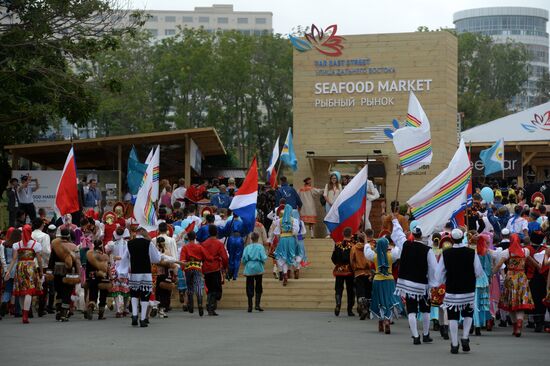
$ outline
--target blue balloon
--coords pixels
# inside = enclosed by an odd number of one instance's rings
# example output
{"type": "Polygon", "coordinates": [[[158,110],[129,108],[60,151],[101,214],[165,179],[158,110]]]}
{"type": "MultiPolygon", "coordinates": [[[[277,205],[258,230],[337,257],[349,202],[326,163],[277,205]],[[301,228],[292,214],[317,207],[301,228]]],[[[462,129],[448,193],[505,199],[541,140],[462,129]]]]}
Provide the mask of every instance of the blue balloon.
{"type": "Polygon", "coordinates": [[[493,190],[489,187],[485,187],[481,190],[480,194],[483,200],[487,203],[493,203],[494,199],[494,194],[493,190]]]}

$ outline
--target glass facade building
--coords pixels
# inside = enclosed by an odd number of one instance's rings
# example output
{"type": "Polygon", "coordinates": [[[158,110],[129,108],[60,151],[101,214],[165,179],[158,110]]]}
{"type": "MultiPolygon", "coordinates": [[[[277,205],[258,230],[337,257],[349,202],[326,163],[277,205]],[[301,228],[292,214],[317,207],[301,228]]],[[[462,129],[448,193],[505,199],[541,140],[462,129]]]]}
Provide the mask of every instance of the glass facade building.
{"type": "Polygon", "coordinates": [[[524,44],[530,54],[529,69],[529,78],[522,93],[514,97],[509,106],[510,110],[517,111],[523,110],[533,106],[536,93],[536,84],[545,71],[548,72],[549,66],[549,38],[547,30],[547,25],[549,14],[547,10],[534,8],[520,7],[492,7],[488,8],[471,9],[460,11],[454,14],[453,20],[457,33],[471,32],[491,36],[496,43],[503,43],[509,40],[524,44]]]}

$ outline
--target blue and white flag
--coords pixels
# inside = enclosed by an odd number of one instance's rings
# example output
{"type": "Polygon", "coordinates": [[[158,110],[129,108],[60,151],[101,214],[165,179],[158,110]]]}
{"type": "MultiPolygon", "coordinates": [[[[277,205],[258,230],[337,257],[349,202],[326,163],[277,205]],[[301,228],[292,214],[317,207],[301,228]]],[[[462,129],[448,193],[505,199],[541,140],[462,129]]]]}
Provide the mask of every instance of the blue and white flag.
{"type": "Polygon", "coordinates": [[[488,149],[482,150],[480,153],[480,159],[483,163],[485,168],[484,173],[485,176],[504,170],[504,140],[502,137],[500,140],[496,141],[494,145],[488,149]]]}
{"type": "Polygon", "coordinates": [[[143,179],[143,177],[147,168],[147,164],[141,163],[138,158],[137,154],[133,146],[129,155],[128,162],[127,177],[127,181],[129,192],[133,195],[137,195],[138,192],[143,179]]]}
{"type": "Polygon", "coordinates": [[[294,171],[296,171],[298,167],[297,166],[297,159],[294,151],[292,135],[291,128],[289,128],[286,139],[281,152],[280,158],[283,163],[288,166],[294,171]]]}

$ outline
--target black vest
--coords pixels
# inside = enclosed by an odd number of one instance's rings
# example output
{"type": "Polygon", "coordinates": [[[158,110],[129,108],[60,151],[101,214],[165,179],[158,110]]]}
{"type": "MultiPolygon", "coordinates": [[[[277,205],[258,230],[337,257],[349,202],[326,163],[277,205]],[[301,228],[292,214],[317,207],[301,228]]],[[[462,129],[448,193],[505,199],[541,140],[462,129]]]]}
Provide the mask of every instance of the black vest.
{"type": "Polygon", "coordinates": [[[463,294],[475,292],[476,279],[474,266],[475,250],[467,247],[461,247],[459,248],[450,248],[443,251],[443,258],[446,270],[446,292],[453,294],[463,294]]]}
{"type": "Polygon", "coordinates": [[[419,242],[415,242],[408,241],[404,243],[401,255],[399,270],[399,278],[417,283],[426,284],[428,283],[428,263],[427,256],[430,249],[429,247],[419,242]]]}
{"type": "Polygon", "coordinates": [[[131,273],[138,274],[151,273],[151,263],[149,253],[150,241],[144,238],[136,238],[128,242],[128,249],[130,256],[131,273]]]}

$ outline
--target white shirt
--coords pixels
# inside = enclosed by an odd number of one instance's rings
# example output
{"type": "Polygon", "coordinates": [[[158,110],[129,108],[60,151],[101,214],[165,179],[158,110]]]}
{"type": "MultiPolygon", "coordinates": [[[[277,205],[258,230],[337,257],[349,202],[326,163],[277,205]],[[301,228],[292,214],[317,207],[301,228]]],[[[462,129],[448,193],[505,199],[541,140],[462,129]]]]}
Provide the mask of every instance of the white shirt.
{"type": "Polygon", "coordinates": [[[13,244],[13,251],[16,252],[19,248],[23,247],[24,248],[31,248],[34,241],[35,243],[33,248],[34,252],[38,254],[42,252],[42,248],[40,243],[39,242],[32,239],[26,245],[22,245],[22,241],[18,242],[13,244]]]}
{"type": "MultiPolygon", "coordinates": [[[[430,248],[427,253],[428,273],[428,287],[436,287],[439,285],[437,275],[437,271],[438,263],[432,248],[430,248]]],[[[402,228],[397,218],[392,220],[393,228],[391,237],[396,246],[400,248],[400,251],[402,251],[403,245],[407,240],[402,228]]]]}
{"type": "MultiPolygon", "coordinates": [[[[371,248],[370,244],[365,244],[364,249],[364,254],[366,259],[370,261],[373,261],[375,256],[376,256],[376,252],[371,248]]],[[[397,246],[393,247],[390,252],[392,259],[392,263],[389,263],[389,265],[392,265],[395,261],[399,259],[401,254],[401,248],[397,246]]]]}
{"type": "Polygon", "coordinates": [[[373,201],[379,198],[380,196],[379,192],[374,184],[371,180],[367,180],[367,200],[369,201],[373,201]]]}
{"type": "Polygon", "coordinates": [[[51,248],[50,239],[49,235],[45,233],[38,229],[32,232],[31,237],[39,243],[40,243],[42,250],[43,268],[47,267],[49,259],[51,252],[51,248]]]}
{"type": "Polygon", "coordinates": [[[25,188],[21,187],[18,192],[18,197],[19,203],[28,204],[33,203],[33,197],[32,195],[33,191],[30,185],[29,185],[25,188]]]}
{"type": "Polygon", "coordinates": [[[171,256],[175,259],[178,252],[177,244],[175,239],[171,237],[166,234],[162,234],[152,239],[152,240],[156,247],[158,237],[163,237],[165,240],[165,244],[166,248],[168,251],[167,255],[171,256]]]}
{"type": "MultiPolygon", "coordinates": [[[[300,230],[300,222],[297,220],[293,218],[292,219],[292,234],[297,236],[300,230]]],[[[278,221],[274,221],[272,225],[275,225],[274,232],[272,232],[276,235],[280,235],[281,233],[281,224],[282,220],[276,220],[278,221]]]]}
{"type": "Polygon", "coordinates": [[[522,233],[525,231],[523,230],[528,230],[528,222],[524,218],[520,217],[517,218],[513,217],[508,221],[506,228],[509,229],[510,233],[522,233]]]}
{"type": "Polygon", "coordinates": [[[128,274],[130,265],[129,256],[127,245],[127,241],[122,238],[115,241],[111,241],[107,244],[106,248],[106,252],[114,257],[120,257],[120,259],[114,261],[115,266],[117,273],[119,277],[126,277],[128,274]]]}
{"type": "MultiPolygon", "coordinates": [[[[187,189],[184,187],[177,187],[173,192],[171,198],[171,203],[173,207],[175,201],[179,200],[183,200],[185,197],[187,189]]],[[[184,208],[183,201],[181,201],[182,205],[184,208]]]]}

